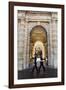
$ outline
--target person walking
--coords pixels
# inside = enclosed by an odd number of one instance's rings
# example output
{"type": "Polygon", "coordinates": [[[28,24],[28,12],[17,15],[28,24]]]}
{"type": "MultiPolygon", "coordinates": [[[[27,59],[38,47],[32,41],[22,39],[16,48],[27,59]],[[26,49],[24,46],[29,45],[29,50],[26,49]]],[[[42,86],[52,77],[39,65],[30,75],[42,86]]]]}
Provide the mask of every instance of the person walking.
{"type": "Polygon", "coordinates": [[[35,48],[35,50],[34,61],[34,65],[32,71],[33,72],[34,70],[35,68],[38,73],[37,62],[37,52],[35,48]]]}
{"type": "Polygon", "coordinates": [[[42,52],[42,50],[39,50],[40,56],[40,62],[39,71],[40,73],[41,66],[45,72],[45,68],[43,64],[42,52]]]}

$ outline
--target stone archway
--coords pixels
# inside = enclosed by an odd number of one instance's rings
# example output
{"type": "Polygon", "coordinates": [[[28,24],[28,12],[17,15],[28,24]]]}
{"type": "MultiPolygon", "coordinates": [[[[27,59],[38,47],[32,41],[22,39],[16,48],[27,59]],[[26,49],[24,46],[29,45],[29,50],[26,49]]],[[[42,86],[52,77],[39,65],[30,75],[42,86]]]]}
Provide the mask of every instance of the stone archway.
{"type": "Polygon", "coordinates": [[[42,49],[42,52],[43,52],[43,58],[48,57],[48,41],[47,41],[47,33],[46,30],[42,26],[39,25],[32,28],[31,32],[30,32],[30,49],[29,49],[29,53],[31,54],[29,55],[30,56],[30,62],[32,62],[33,59],[32,58],[34,58],[34,49],[35,49],[35,45],[36,47],[40,47],[42,49]],[[37,44],[36,44],[37,43],[37,44]],[[36,45],[37,45],[37,46],[36,45]],[[43,49],[42,48],[43,48],[43,49]]]}
{"type": "Polygon", "coordinates": [[[37,49],[40,48],[42,52],[42,58],[45,58],[45,48],[42,42],[40,41],[36,41],[33,48],[32,57],[34,57],[35,53],[35,49],[39,50],[37,49]]]}

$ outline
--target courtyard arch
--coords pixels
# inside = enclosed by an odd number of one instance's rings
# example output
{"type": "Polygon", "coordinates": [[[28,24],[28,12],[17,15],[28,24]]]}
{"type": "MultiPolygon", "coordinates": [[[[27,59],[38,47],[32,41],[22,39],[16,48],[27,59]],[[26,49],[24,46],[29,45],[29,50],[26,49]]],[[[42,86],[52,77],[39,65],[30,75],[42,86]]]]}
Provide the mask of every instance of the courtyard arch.
{"type": "Polygon", "coordinates": [[[33,27],[30,33],[30,47],[29,51],[30,55],[29,54],[30,58],[30,61],[31,63],[34,57],[35,51],[35,47],[36,49],[40,48],[42,51],[42,57],[45,58],[48,56],[48,46],[47,42],[48,44],[47,39],[47,33],[45,29],[46,28],[41,27],[43,26],[38,25],[38,26],[33,27]]]}

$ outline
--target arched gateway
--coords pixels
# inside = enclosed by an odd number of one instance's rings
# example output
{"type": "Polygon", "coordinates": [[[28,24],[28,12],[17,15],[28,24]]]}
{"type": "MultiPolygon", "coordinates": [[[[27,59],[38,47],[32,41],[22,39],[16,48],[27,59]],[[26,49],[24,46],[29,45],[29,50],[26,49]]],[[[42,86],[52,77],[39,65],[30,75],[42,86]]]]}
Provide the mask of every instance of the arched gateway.
{"type": "Polygon", "coordinates": [[[48,46],[47,42],[48,44],[47,37],[47,33],[45,29],[41,26],[37,25],[39,26],[35,26],[34,29],[33,27],[30,33],[30,45],[29,52],[30,56],[29,54],[30,59],[30,63],[34,62],[33,61],[34,56],[35,52],[35,48],[37,51],[39,47],[42,51],[42,57],[43,59],[47,57],[48,57],[48,46]]]}

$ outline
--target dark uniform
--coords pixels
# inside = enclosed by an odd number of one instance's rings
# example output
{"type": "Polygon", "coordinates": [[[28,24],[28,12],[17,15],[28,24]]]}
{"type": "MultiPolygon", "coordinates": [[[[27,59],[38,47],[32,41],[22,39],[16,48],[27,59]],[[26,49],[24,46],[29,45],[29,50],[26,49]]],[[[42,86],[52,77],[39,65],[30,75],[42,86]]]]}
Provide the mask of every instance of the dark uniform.
{"type": "Polygon", "coordinates": [[[38,72],[37,63],[37,53],[35,52],[34,62],[34,66],[32,70],[33,72],[35,68],[38,72]]]}
{"type": "Polygon", "coordinates": [[[40,63],[39,72],[41,68],[42,67],[45,72],[45,68],[43,64],[42,53],[41,49],[40,51],[40,61],[41,59],[40,63]]]}

